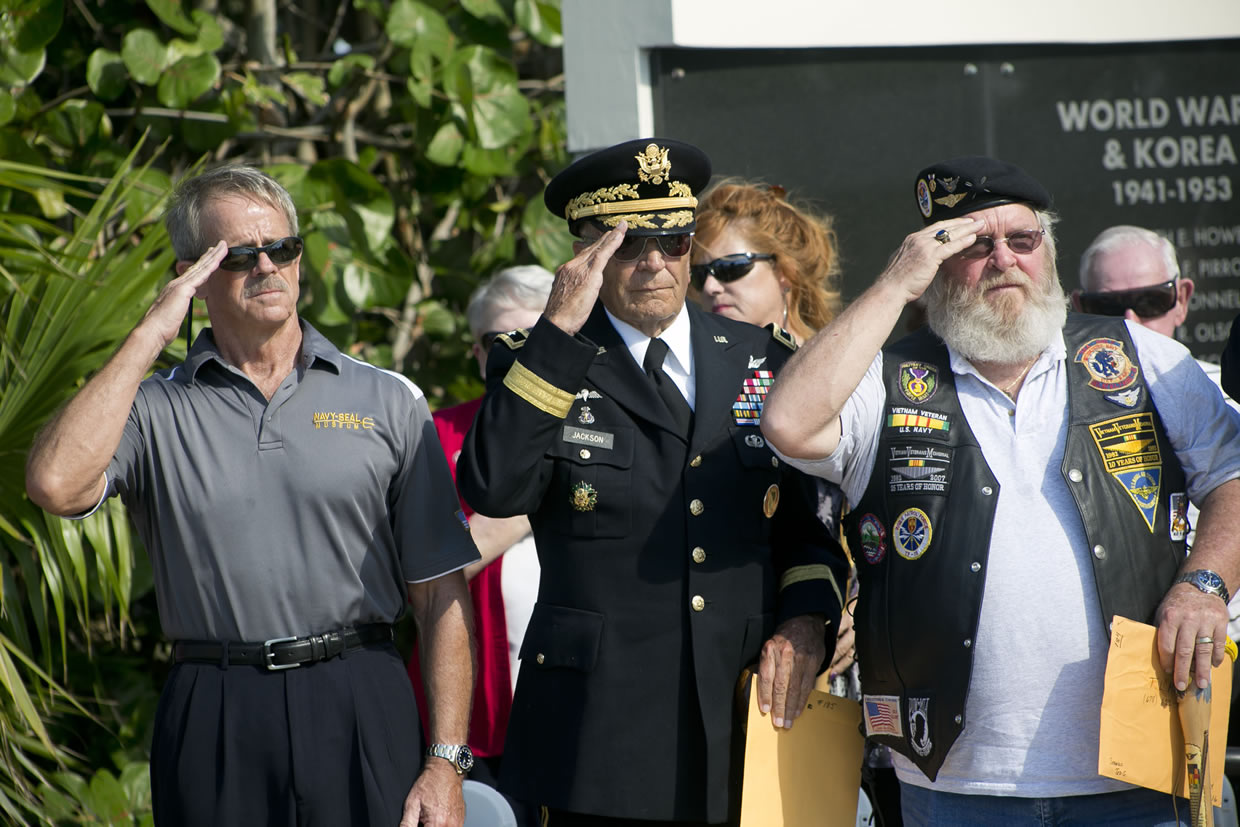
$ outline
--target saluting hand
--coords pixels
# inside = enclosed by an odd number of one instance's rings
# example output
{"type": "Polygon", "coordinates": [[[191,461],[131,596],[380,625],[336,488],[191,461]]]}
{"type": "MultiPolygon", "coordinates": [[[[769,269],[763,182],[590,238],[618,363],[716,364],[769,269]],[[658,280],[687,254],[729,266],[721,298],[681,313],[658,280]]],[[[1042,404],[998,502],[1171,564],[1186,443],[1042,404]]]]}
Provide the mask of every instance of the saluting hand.
{"type": "Polygon", "coordinates": [[[147,311],[138,327],[149,329],[158,337],[160,351],[176,339],[192,300],[199,289],[218,268],[219,264],[227,254],[228,244],[221,239],[195,262],[187,265],[179,261],[177,267],[179,275],[164,287],[155,301],[147,311]]]}
{"type": "Polygon", "coordinates": [[[544,313],[547,319],[569,335],[575,335],[589,318],[603,283],[603,270],[624,238],[628,225],[622,220],[617,226],[590,244],[579,242],[574,244],[577,255],[557,270],[544,313]]]}
{"type": "Polygon", "coordinates": [[[906,304],[919,298],[930,285],[944,261],[967,248],[976,240],[977,232],[985,226],[983,221],[968,216],[937,222],[908,235],[891,258],[886,268],[878,277],[875,284],[886,284],[904,293],[904,300],[906,304]]]}
{"type": "Polygon", "coordinates": [[[818,670],[827,654],[824,636],[824,617],[818,613],[793,617],[779,625],[775,633],[763,646],[760,659],[758,684],[759,706],[762,712],[771,714],[773,726],[790,729],[805,707],[818,670]]]}

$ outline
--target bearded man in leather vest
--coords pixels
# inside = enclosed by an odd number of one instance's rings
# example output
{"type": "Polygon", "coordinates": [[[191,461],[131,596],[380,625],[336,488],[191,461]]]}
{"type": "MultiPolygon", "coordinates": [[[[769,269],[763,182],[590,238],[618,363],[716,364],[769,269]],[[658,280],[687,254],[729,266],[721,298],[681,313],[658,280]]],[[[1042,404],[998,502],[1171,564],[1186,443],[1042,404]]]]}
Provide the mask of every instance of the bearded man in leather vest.
{"type": "Polygon", "coordinates": [[[762,427],[771,444],[796,467],[841,484],[853,508],[847,530],[862,584],[856,622],[866,734],[893,749],[906,820],[920,824],[1021,823],[1039,811],[1082,823],[1177,824],[1171,798],[1097,775],[1099,717],[1110,622],[1115,614],[1158,625],[1159,656],[1178,688],[1205,684],[1224,654],[1228,586],[1240,582],[1240,421],[1182,345],[1121,319],[1069,314],[1057,273],[1050,196],[1034,178],[1010,163],[977,156],[951,159],[921,170],[913,187],[925,226],[907,236],[886,269],[856,302],[794,355],[769,397],[762,427]],[[905,307],[917,301],[925,308],[928,327],[883,348],[905,307]],[[1185,556],[1187,498],[1203,504],[1194,548],[1185,556]]]}

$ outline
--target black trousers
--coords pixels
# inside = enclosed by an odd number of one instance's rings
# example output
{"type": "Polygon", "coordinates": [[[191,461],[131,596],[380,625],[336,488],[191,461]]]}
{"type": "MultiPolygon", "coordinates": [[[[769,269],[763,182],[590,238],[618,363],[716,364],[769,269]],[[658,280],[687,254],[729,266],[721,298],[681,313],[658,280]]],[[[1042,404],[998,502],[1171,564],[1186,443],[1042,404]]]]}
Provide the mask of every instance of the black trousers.
{"type": "Polygon", "coordinates": [[[274,827],[395,827],[422,762],[420,725],[405,664],[393,645],[384,643],[348,652],[338,658],[277,672],[249,666],[220,667],[214,664],[184,663],[174,666],[160,699],[152,748],[151,777],[155,822],[162,827],[217,827],[221,825],[270,825],[274,827]]]}
{"type": "Polygon", "coordinates": [[[711,827],[704,822],[662,821],[652,821],[598,816],[544,808],[544,827],[711,827]]]}

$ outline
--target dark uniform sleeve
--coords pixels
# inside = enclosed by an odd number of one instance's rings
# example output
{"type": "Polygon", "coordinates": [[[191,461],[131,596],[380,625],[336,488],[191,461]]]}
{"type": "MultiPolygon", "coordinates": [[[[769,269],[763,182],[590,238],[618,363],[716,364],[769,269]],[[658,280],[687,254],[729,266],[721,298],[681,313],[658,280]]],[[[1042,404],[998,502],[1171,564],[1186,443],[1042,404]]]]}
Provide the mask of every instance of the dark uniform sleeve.
{"type": "MultiPolygon", "coordinates": [[[[779,577],[776,624],[803,614],[824,613],[828,622],[828,652],[833,651],[847,585],[849,567],[843,548],[817,516],[817,488],[812,478],[784,464],[781,487],[788,502],[782,502],[773,519],[771,542],[776,571],[779,577]]],[[[822,666],[829,666],[830,657],[822,666]]]]}
{"type": "Polygon", "coordinates": [[[1240,401],[1240,323],[1240,314],[1232,322],[1229,338],[1221,357],[1221,385],[1226,394],[1234,400],[1240,401]]]}
{"type": "Polygon", "coordinates": [[[464,442],[457,466],[457,483],[464,500],[477,512],[489,517],[507,517],[534,512],[540,505],[552,474],[552,460],[546,456],[549,448],[556,439],[598,348],[581,336],[570,336],[542,317],[533,329],[500,336],[488,356],[486,397],[464,442]]]}

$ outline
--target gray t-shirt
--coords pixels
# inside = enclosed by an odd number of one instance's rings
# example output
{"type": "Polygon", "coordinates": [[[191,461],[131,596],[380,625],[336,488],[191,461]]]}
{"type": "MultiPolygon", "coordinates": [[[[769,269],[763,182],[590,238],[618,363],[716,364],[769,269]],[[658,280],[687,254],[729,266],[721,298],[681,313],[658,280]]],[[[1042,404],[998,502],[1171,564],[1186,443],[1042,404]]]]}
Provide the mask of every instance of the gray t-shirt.
{"type": "Polygon", "coordinates": [[[243,373],[221,360],[209,329],[200,334],[184,363],[142,382],[117,451],[107,470],[107,496],[120,494],[151,556],[162,627],[169,638],[260,641],[276,637],[307,635],[361,623],[395,621],[408,600],[405,583],[425,581],[464,567],[480,557],[466,526],[426,402],[419,389],[406,378],[345,356],[304,321],[302,359],[269,401],[243,373]]]}

